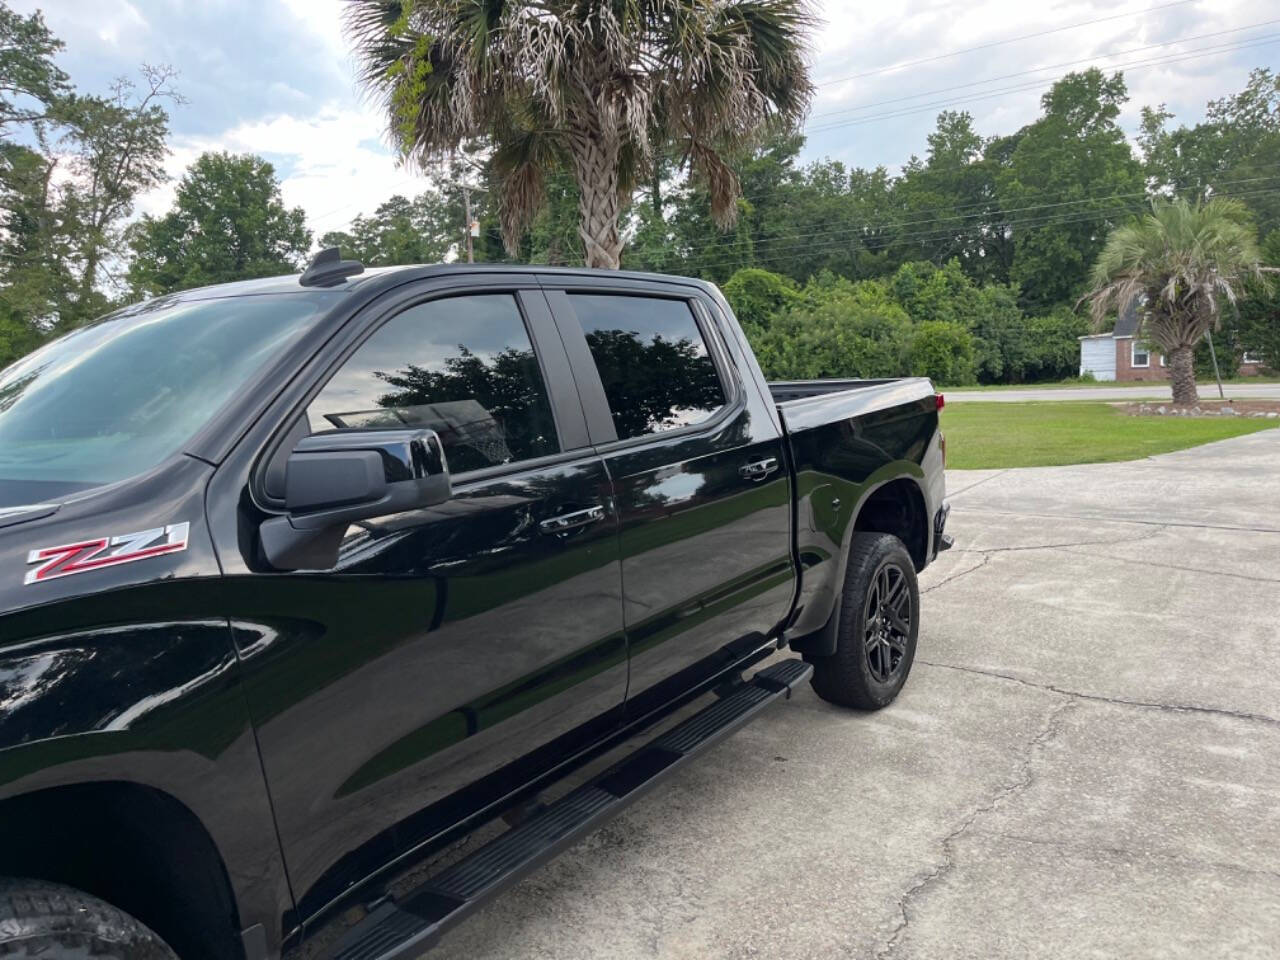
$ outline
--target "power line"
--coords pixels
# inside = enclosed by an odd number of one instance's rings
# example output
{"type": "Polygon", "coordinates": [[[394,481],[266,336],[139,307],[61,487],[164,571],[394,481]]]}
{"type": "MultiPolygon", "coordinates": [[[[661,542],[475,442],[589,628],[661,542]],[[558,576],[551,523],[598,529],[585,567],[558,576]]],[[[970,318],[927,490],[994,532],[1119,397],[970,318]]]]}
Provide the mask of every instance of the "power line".
{"type": "MultiPolygon", "coordinates": [[[[1000,221],[991,225],[976,225],[972,227],[890,236],[875,244],[880,249],[903,243],[922,245],[943,240],[968,238],[989,240],[993,242],[1007,238],[1000,236],[1004,231],[1015,227],[1027,230],[1054,224],[1067,224],[1106,219],[1135,213],[1132,204],[1084,211],[1066,211],[1051,215],[1000,221]]],[[[816,243],[792,240],[794,247],[785,253],[777,252],[779,248],[772,248],[776,255],[762,258],[736,256],[727,252],[724,256],[701,262],[701,267],[723,267],[739,262],[744,266],[754,266],[792,259],[799,253],[828,253],[844,249],[863,236],[857,227],[843,232],[834,232],[826,239],[816,243]]],[[[1245,191],[1223,191],[1216,195],[1241,199],[1252,197],[1280,195],[1280,188],[1271,187],[1245,191]]]]}
{"type": "MultiPolygon", "coordinates": [[[[991,198],[960,204],[928,208],[904,210],[903,214],[909,216],[933,215],[922,219],[905,221],[885,220],[865,222],[861,227],[866,230],[897,228],[923,223],[930,223],[940,219],[960,219],[994,207],[999,214],[1015,213],[1045,208],[1116,199],[1142,198],[1150,195],[1147,190],[1125,193],[1069,199],[1053,200],[1046,198],[1045,202],[1019,208],[1000,209],[997,199],[991,198]]],[[[1248,169],[1280,169],[1280,161],[1266,163],[1250,164],[1248,169]]],[[[1270,178],[1252,178],[1245,180],[1219,180],[1220,185],[1246,183],[1270,178]]],[[[1241,167],[1237,166],[1220,171],[1218,175],[1230,175],[1241,167]]],[[[820,235],[824,231],[806,236],[820,235]]]]}
{"type": "MultiPolygon", "coordinates": [[[[805,128],[805,133],[818,133],[840,128],[910,115],[956,104],[989,99],[1007,94],[1043,88],[1044,79],[980,94],[969,95],[953,99],[938,101],[871,116],[836,122],[805,128]]],[[[1243,42],[1202,49],[1195,52],[1114,65],[1108,69],[1121,70],[1143,69],[1153,66],[1190,61],[1223,52],[1230,52],[1273,44],[1280,38],[1280,34],[1273,34],[1243,42]]]]}
{"type": "Polygon", "coordinates": [[[998,41],[994,41],[979,45],[933,56],[909,61],[904,61],[880,68],[840,78],[820,82],[816,86],[828,86],[866,77],[890,72],[907,67],[943,60],[969,53],[1071,30],[1133,16],[1138,16],[1188,4],[1195,0],[1176,0],[1178,1],[1086,21],[998,41]]]}
{"type": "MultiPolygon", "coordinates": [[[[906,242],[921,244],[953,238],[974,237],[997,239],[1000,233],[1012,227],[1026,228],[1058,222],[1067,223],[1108,218],[1112,216],[1135,213],[1133,205],[1115,205],[1105,208],[1080,211],[1064,211],[1054,214],[997,221],[990,225],[975,225],[963,228],[950,228],[895,235],[884,238],[881,247],[906,242]]],[[[835,248],[861,238],[857,228],[834,234],[819,243],[796,243],[796,249],[802,247],[807,250],[835,248]]],[[[1239,198],[1280,194],[1280,188],[1268,187],[1247,191],[1223,192],[1219,195],[1239,198]]],[[[771,262],[788,257],[775,257],[771,262]]]]}
{"type": "MultiPolygon", "coordinates": [[[[934,208],[934,212],[951,211],[938,216],[902,221],[892,220],[862,223],[858,226],[843,229],[860,231],[865,234],[877,230],[898,230],[905,227],[921,224],[963,220],[990,210],[997,220],[1005,219],[1010,214],[1031,212],[1062,207],[1129,199],[1141,199],[1149,196],[1149,191],[1143,190],[1102,196],[1096,195],[1067,200],[1034,204],[1023,207],[1003,208],[995,200],[981,201],[950,208],[934,208]]],[[[794,240],[820,238],[833,232],[826,230],[789,237],[764,238],[755,244],[794,240]]],[[[1218,186],[1242,185],[1280,179],[1279,175],[1219,181],[1218,186]]],[[[909,215],[931,212],[926,210],[904,211],[909,215]]],[[[1280,166],[1279,162],[1262,165],[1265,169],[1280,166]]]]}
{"type": "Polygon", "coordinates": [[[1280,23],[1280,19],[1273,19],[1226,30],[1177,39],[1126,50],[1097,54],[1075,60],[1053,64],[947,87],[939,88],[893,99],[866,102],[852,107],[811,115],[810,120],[842,115],[876,107],[897,103],[932,95],[986,84],[1093,62],[1099,59],[1107,59],[1165,47],[1223,36],[1280,23]]]}

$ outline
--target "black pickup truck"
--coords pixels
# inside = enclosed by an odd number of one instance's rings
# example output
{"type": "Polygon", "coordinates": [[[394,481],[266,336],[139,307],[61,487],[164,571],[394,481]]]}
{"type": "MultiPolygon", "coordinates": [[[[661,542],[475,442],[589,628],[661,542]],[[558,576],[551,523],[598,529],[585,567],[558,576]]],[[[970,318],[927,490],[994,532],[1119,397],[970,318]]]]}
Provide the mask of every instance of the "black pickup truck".
{"type": "Polygon", "coordinates": [[[487,898],[601,823],[690,758],[805,681],[832,703],[872,710],[892,702],[911,669],[920,617],[916,576],[946,544],[940,397],[926,379],[767,384],[725,299],[706,282],[626,273],[454,265],[364,270],[326,250],[303,276],[249,281],[154,298],[71,333],[0,372],[0,956],[263,960],[280,956],[358,960],[415,956],[487,898]],[[460,859],[457,840],[502,817],[507,830],[460,859]]]}

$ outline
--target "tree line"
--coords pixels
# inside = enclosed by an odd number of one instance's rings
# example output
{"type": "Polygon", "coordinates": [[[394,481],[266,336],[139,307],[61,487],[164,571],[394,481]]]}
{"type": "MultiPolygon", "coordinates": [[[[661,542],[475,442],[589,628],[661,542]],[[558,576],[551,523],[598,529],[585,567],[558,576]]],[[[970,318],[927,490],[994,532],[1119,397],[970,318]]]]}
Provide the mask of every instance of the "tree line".
{"type": "MultiPolygon", "coordinates": [[[[943,383],[992,383],[1060,379],[1077,372],[1077,337],[1089,329],[1080,301],[1110,231],[1144,210],[1154,196],[1235,197],[1246,206],[1270,264],[1280,264],[1280,75],[1255,69],[1243,91],[1210,102],[1201,123],[1177,126],[1164,106],[1145,108],[1135,149],[1117,122],[1128,95],[1122,74],[1091,69],[1065,76],[1043,94],[1039,117],[1012,134],[981,133],[967,112],[942,112],[922,151],[895,172],[850,167],[831,159],[803,163],[804,136],[775,127],[725,154],[739,187],[733,218],[724,217],[724,184],[707,166],[686,173],[686,156],[656,151],[645,177],[621,192],[621,267],[703,277],[720,283],[739,312],[770,377],[929,375],[943,383]]],[[[170,111],[183,103],[168,68],[150,68],[100,94],[79,92],[56,63],[61,44],[38,15],[20,16],[0,4],[0,365],[118,305],[192,286],[296,271],[314,246],[304,213],[285,204],[272,165],[253,155],[203,154],[180,177],[171,210],[160,216],[136,216],[136,199],[164,182],[170,111]]],[[[499,205],[500,157],[466,144],[417,196],[396,196],[318,240],[372,266],[457,258],[466,222],[460,185],[471,185],[478,261],[582,265],[580,190],[570,165],[548,163],[538,184],[544,201],[520,222],[514,241],[499,205]]],[[[1216,344],[1221,359],[1252,351],[1280,358],[1280,307],[1274,294],[1252,290],[1224,319],[1216,344]]]]}

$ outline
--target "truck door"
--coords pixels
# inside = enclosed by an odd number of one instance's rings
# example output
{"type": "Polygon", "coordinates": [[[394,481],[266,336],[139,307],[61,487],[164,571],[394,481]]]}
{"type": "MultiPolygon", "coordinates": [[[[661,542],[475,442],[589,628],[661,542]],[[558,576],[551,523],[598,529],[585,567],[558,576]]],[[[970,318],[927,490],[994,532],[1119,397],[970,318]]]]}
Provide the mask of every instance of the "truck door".
{"type": "MultiPolygon", "coordinates": [[[[254,468],[270,486],[274,449],[308,432],[429,426],[443,441],[455,495],[440,505],[350,526],[334,570],[272,573],[252,558],[250,535],[224,560],[226,591],[252,713],[301,923],[387,865],[528,782],[620,720],[627,679],[615,510],[604,464],[588,445],[583,415],[551,313],[532,277],[514,278],[508,287],[489,274],[481,288],[458,294],[458,281],[397,296],[404,302],[332,356],[282,422],[301,417],[291,436],[266,442],[254,468]]],[[[241,480],[233,472],[214,496],[234,501],[241,480]]],[[[242,532],[252,515],[239,492],[242,532]]],[[[361,897],[366,903],[380,892],[370,884],[361,897]]]]}
{"type": "Polygon", "coordinates": [[[609,470],[617,500],[626,628],[630,659],[629,710],[650,706],[725,668],[727,662],[757,648],[788,612],[795,580],[790,554],[790,494],[782,439],[757,390],[741,378],[713,321],[715,305],[695,289],[627,280],[625,288],[565,284],[563,277],[543,277],[572,362],[593,438],[609,470]]]}

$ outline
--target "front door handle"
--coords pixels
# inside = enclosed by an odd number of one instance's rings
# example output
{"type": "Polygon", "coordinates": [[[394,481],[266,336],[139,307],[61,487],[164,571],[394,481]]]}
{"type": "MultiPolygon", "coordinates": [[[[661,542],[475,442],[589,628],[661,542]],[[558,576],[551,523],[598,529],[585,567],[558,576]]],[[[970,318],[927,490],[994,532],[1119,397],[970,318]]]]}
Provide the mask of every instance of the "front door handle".
{"type": "Polygon", "coordinates": [[[540,528],[543,533],[556,534],[579,528],[604,519],[605,515],[605,508],[599,504],[585,509],[559,515],[540,521],[540,528]]]}
{"type": "Polygon", "coordinates": [[[740,467],[740,476],[755,481],[759,481],[766,478],[778,469],[778,460],[774,457],[770,457],[746,464],[740,467]]]}

